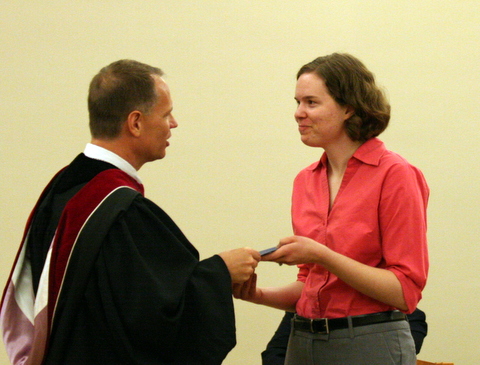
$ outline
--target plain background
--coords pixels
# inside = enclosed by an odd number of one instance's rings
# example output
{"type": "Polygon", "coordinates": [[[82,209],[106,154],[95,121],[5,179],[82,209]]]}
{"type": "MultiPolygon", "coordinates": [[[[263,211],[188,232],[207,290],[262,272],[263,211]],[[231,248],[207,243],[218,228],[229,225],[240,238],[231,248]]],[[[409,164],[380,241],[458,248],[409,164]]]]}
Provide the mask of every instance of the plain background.
{"type": "MultiPolygon", "coordinates": [[[[7,279],[27,217],[45,184],[59,168],[69,163],[89,141],[86,100],[88,84],[101,67],[121,58],[131,58],[163,68],[170,86],[178,123],[165,159],[145,166],[140,172],[146,186],[146,195],[167,211],[206,258],[224,250],[244,246],[260,249],[276,245],[279,239],[291,234],[289,211],[292,180],[299,170],[318,159],[323,151],[301,145],[293,116],[295,75],[300,66],[319,56],[337,51],[353,53],[363,61],[386,90],[392,106],[391,125],[381,137],[389,149],[398,152],[423,171],[431,188],[429,219],[430,276],[420,306],[427,313],[430,329],[419,358],[431,361],[452,361],[458,364],[477,364],[480,357],[479,211],[480,43],[479,0],[379,1],[331,0],[284,1],[114,0],[43,0],[3,0],[0,4],[0,92],[1,142],[0,281],[2,285],[7,279]]],[[[260,365],[260,355],[282,316],[281,311],[236,301],[238,344],[224,363],[228,365],[260,365]]],[[[261,262],[258,271],[260,286],[276,286],[295,280],[296,268],[261,262]]],[[[3,345],[0,350],[0,364],[8,364],[3,345]]]]}

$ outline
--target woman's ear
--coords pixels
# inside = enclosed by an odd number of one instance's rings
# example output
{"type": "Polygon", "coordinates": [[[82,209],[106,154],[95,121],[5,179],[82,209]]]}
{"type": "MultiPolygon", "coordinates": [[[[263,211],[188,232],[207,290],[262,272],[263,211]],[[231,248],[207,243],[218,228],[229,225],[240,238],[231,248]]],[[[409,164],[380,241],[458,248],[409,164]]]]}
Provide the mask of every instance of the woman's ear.
{"type": "Polygon", "coordinates": [[[354,114],[355,116],[355,110],[352,106],[348,105],[346,105],[345,108],[346,119],[344,120],[346,120],[350,119],[354,114]]]}

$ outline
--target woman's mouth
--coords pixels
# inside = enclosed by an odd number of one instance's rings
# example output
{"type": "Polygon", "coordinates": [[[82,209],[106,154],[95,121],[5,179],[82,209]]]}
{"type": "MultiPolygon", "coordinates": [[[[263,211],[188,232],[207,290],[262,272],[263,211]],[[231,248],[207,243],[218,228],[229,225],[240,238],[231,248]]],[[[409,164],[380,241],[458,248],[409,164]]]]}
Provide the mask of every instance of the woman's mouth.
{"type": "Polygon", "coordinates": [[[300,125],[299,124],[298,129],[301,134],[307,131],[310,127],[305,125],[300,125]]]}

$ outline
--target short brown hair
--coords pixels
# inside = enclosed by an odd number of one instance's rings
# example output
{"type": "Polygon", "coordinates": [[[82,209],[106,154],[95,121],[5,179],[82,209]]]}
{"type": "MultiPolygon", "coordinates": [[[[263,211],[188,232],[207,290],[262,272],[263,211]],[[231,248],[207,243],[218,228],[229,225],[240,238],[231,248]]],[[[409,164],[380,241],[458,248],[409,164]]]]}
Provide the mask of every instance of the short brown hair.
{"type": "Polygon", "coordinates": [[[347,105],[354,108],[355,113],[352,117],[345,121],[345,127],[348,135],[354,141],[359,141],[363,142],[382,133],[387,128],[390,118],[390,106],[382,90],[376,85],[374,75],[366,68],[362,62],[353,56],[348,54],[334,53],[330,55],[317,58],[311,62],[301,67],[297,74],[297,80],[303,73],[314,73],[322,79],[323,79],[330,94],[336,102],[343,106],[347,105]]]}
{"type": "Polygon", "coordinates": [[[120,132],[122,124],[133,110],[137,110],[148,113],[156,100],[155,82],[152,76],[156,75],[163,76],[163,71],[158,68],[154,67],[132,60],[119,60],[101,69],[97,75],[93,78],[90,84],[88,99],[89,119],[90,130],[93,138],[105,138],[109,139],[117,137],[120,132]]]}

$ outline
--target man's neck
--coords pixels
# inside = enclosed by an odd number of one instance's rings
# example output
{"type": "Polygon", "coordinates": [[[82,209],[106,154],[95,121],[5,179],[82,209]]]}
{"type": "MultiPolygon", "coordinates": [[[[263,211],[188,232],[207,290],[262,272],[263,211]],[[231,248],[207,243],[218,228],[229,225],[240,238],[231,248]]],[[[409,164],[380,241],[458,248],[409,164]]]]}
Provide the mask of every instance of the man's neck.
{"type": "Polygon", "coordinates": [[[143,164],[139,162],[135,155],[128,146],[130,145],[119,138],[110,140],[108,139],[104,139],[92,138],[90,143],[97,146],[101,147],[114,153],[126,161],[131,165],[138,171],[143,164]]]}

